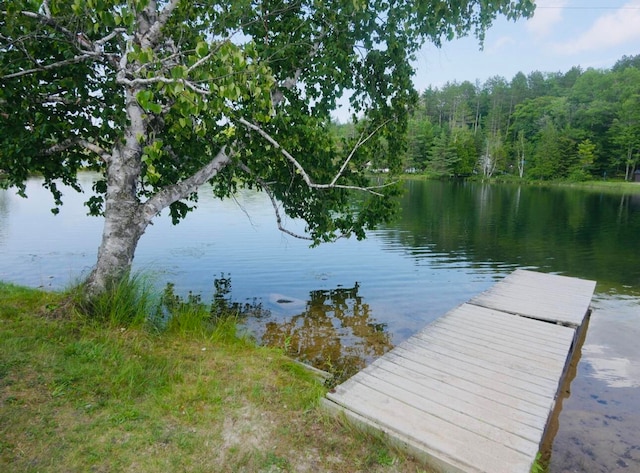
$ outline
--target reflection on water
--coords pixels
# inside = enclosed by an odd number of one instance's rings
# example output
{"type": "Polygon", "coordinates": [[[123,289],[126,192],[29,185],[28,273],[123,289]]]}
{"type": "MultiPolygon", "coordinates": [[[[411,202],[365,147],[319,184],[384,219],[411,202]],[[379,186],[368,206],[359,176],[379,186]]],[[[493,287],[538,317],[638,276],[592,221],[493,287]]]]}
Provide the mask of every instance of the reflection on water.
{"type": "Polygon", "coordinates": [[[640,351],[637,347],[640,339],[640,298],[600,293],[593,300],[594,308],[578,368],[578,374],[571,386],[571,396],[564,401],[559,421],[560,425],[553,447],[550,473],[583,472],[593,473],[634,472],[640,471],[640,388],[640,351]]]}
{"type": "Polygon", "coordinates": [[[587,347],[583,352],[584,359],[591,367],[593,371],[592,376],[606,383],[608,386],[616,388],[629,388],[640,387],[640,363],[634,363],[629,357],[620,357],[613,355],[614,350],[610,347],[602,345],[592,345],[587,347]]]}
{"type": "MultiPolygon", "coordinates": [[[[315,367],[332,373],[337,381],[342,381],[359,371],[369,362],[385,353],[392,348],[390,335],[386,331],[386,324],[376,322],[372,315],[370,307],[359,294],[359,284],[352,287],[311,291],[306,307],[298,314],[281,321],[272,320],[266,323],[263,334],[260,338],[263,343],[273,346],[284,347],[288,354],[315,367]]],[[[278,302],[285,304],[290,302],[285,299],[278,302]]]]}
{"type": "Polygon", "coordinates": [[[637,344],[640,339],[640,298],[615,294],[606,294],[600,293],[595,296],[592,303],[594,310],[591,323],[592,327],[583,351],[583,363],[589,367],[591,376],[606,383],[607,387],[618,388],[640,388],[640,351],[637,344]]]}
{"type": "Polygon", "coordinates": [[[9,194],[0,190],[0,245],[6,237],[8,226],[9,200],[9,194]]]}
{"type": "Polygon", "coordinates": [[[611,195],[574,189],[503,185],[499,186],[479,183],[410,182],[402,203],[403,211],[399,220],[394,226],[393,237],[410,251],[428,249],[415,257],[431,258],[433,254],[445,254],[473,264],[509,264],[595,280],[601,284],[617,286],[624,285],[640,288],[640,254],[637,250],[638,235],[640,231],[640,195],[611,195]]]}
{"type": "MultiPolygon", "coordinates": [[[[279,346],[325,370],[329,366],[347,373],[368,362],[519,267],[597,280],[595,307],[570,397],[564,401],[560,427],[553,449],[551,472],[640,471],[637,445],[640,434],[638,374],[640,329],[640,195],[613,195],[600,192],[561,188],[408,181],[400,215],[396,223],[372,232],[364,242],[345,240],[311,249],[304,242],[284,236],[275,229],[272,207],[264,194],[243,191],[237,199],[222,202],[202,191],[196,212],[175,228],[165,215],[155,221],[142,238],[136,254],[135,268],[155,273],[160,287],[173,281],[175,294],[186,297],[189,291],[211,297],[213,280],[222,272],[234,278],[227,298],[243,306],[259,305],[261,314],[250,325],[258,340],[279,346]]],[[[85,197],[68,191],[59,216],[50,215],[51,199],[34,178],[27,185],[28,200],[0,190],[0,279],[33,286],[64,288],[94,264],[101,232],[101,220],[86,217],[85,197]]],[[[82,176],[84,189],[91,189],[92,175],[82,176]]],[[[295,230],[301,223],[289,222],[295,230]]]]}
{"type": "MultiPolygon", "coordinates": [[[[372,315],[371,308],[362,299],[357,282],[353,287],[311,291],[308,301],[290,299],[283,295],[275,294],[270,298],[272,303],[287,306],[298,313],[290,317],[283,318],[267,309],[256,299],[250,302],[239,302],[233,299],[232,283],[229,275],[222,274],[214,280],[214,292],[211,304],[204,303],[202,295],[191,292],[185,297],[175,293],[174,283],[168,283],[163,290],[160,325],[170,324],[170,314],[189,304],[196,304],[203,307],[209,313],[207,320],[213,321],[231,314],[237,315],[245,330],[265,345],[282,348],[291,357],[329,373],[332,377],[328,380],[332,386],[342,382],[391,349],[393,345],[386,324],[377,322],[372,315]]],[[[176,318],[172,322],[181,323],[176,318]]]]}

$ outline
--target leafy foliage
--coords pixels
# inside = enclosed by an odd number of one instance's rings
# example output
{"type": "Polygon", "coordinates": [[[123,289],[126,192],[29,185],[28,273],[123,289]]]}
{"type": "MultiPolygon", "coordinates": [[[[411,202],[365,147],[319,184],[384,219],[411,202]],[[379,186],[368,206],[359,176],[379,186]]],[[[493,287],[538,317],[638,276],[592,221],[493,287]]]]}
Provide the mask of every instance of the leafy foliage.
{"type": "Polygon", "coordinates": [[[418,106],[409,121],[410,136],[404,168],[416,166],[427,173],[442,166],[442,143],[447,140],[455,142],[455,153],[449,157],[448,175],[486,174],[487,156],[491,156],[497,174],[508,174],[531,179],[560,179],[583,180],[603,176],[618,176],[630,181],[640,162],[640,73],[638,57],[624,57],[610,70],[581,69],[575,66],[565,73],[519,72],[510,82],[500,77],[492,77],[483,84],[449,82],[439,89],[430,88],[423,92],[418,106]],[[428,136],[416,130],[429,130],[428,136]]]}
{"type": "Polygon", "coordinates": [[[387,220],[393,212],[391,198],[398,193],[397,185],[370,186],[364,174],[372,155],[392,171],[400,170],[408,114],[418,98],[411,84],[411,58],[424,41],[441,42],[473,31],[481,41],[485,30],[498,14],[513,18],[533,13],[533,1],[389,2],[385,0],[303,0],[291,3],[281,0],[239,1],[135,0],[16,0],[0,2],[0,169],[9,176],[4,185],[16,186],[22,193],[29,173],[41,173],[59,206],[62,202],[57,179],[78,189],[76,174],[85,167],[103,173],[87,203],[90,213],[104,215],[107,229],[90,283],[104,290],[108,276],[122,276],[130,266],[137,242],[154,215],[167,206],[175,224],[195,205],[197,188],[209,180],[217,196],[227,198],[241,186],[263,188],[273,199],[278,222],[280,207],[291,216],[307,221],[307,236],[316,243],[352,234],[362,239],[365,230],[387,220]],[[339,145],[330,136],[330,114],[341,97],[348,96],[356,126],[353,138],[339,145]],[[362,193],[358,199],[351,198],[354,190],[362,193]]]}

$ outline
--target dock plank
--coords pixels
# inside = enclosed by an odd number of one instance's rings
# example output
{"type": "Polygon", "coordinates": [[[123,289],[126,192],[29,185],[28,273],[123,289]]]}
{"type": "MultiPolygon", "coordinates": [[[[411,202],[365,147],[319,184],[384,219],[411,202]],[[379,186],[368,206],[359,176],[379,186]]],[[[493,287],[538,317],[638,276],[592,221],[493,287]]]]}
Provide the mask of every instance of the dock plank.
{"type": "MultiPolygon", "coordinates": [[[[538,441],[545,427],[543,418],[483,396],[475,390],[465,391],[448,383],[436,382],[431,378],[412,372],[401,366],[389,364],[363,374],[362,380],[367,380],[368,385],[373,387],[386,383],[390,383],[408,392],[428,400],[428,404],[423,401],[415,407],[425,408],[431,403],[437,404],[441,412],[445,413],[449,410],[453,411],[455,415],[464,415],[492,427],[521,436],[531,441],[538,441]],[[506,415],[497,417],[493,414],[498,410],[502,411],[506,415]]],[[[451,421],[456,417],[447,415],[446,419],[451,421]]],[[[470,424],[465,423],[468,429],[470,424]]]]}
{"type": "Polygon", "coordinates": [[[483,293],[471,299],[468,303],[536,319],[549,321],[577,327],[582,324],[587,313],[595,287],[595,281],[586,280],[557,275],[553,275],[518,269],[483,293]]]}
{"type": "Polygon", "coordinates": [[[528,473],[544,436],[559,388],[575,346],[577,332],[586,318],[595,283],[561,276],[517,270],[484,293],[457,307],[377,360],[327,395],[324,404],[328,409],[343,413],[354,422],[386,433],[390,441],[407,449],[441,471],[461,473],[528,473]]]}
{"type": "Polygon", "coordinates": [[[562,353],[566,352],[566,341],[555,339],[556,331],[553,324],[540,324],[536,323],[524,324],[519,320],[510,314],[490,309],[482,313],[482,317],[478,317],[478,312],[474,310],[467,310],[470,304],[463,304],[459,313],[459,317],[465,319],[465,324],[473,328],[478,331],[487,331],[486,322],[492,322],[491,330],[495,333],[502,333],[508,335],[517,334],[526,336],[530,338],[532,343],[544,350],[556,353],[562,353]]]}
{"type": "Polygon", "coordinates": [[[492,465],[490,472],[497,473],[513,473],[512,466],[517,465],[523,468],[530,467],[529,458],[537,452],[538,445],[531,441],[526,454],[447,421],[436,415],[414,408],[363,383],[356,382],[350,387],[349,396],[353,402],[351,407],[354,412],[366,418],[402,434],[436,454],[448,460],[452,466],[456,466],[461,471],[472,471],[473,465],[492,465]]]}
{"type": "MultiPolygon", "coordinates": [[[[444,371],[425,365],[421,361],[416,361],[408,357],[401,356],[401,349],[394,353],[390,353],[386,359],[395,365],[394,369],[398,372],[407,373],[407,377],[414,377],[419,380],[424,380],[433,386],[446,385],[442,387],[442,392],[451,392],[452,397],[457,397],[458,392],[465,393],[484,398],[530,415],[537,419],[545,418],[549,408],[549,401],[542,396],[536,395],[524,387],[515,387],[511,384],[505,383],[488,376],[454,368],[444,371]]],[[[389,369],[385,365],[382,369],[389,369]]]]}
{"type": "Polygon", "coordinates": [[[548,409],[549,402],[546,396],[549,386],[535,384],[525,377],[519,378],[513,375],[522,375],[521,372],[515,372],[505,367],[488,367],[482,364],[475,364],[470,360],[455,356],[455,351],[451,351],[452,357],[445,352],[439,351],[432,351],[418,345],[411,345],[407,343],[390,352],[385,358],[400,355],[404,356],[403,364],[408,360],[425,365],[431,360],[437,364],[432,365],[432,369],[440,369],[444,373],[453,373],[460,378],[477,384],[485,389],[490,389],[492,385],[500,389],[506,394],[518,398],[524,398],[548,409]]]}
{"type": "Polygon", "coordinates": [[[468,359],[476,360],[472,364],[482,363],[494,366],[507,368],[522,373],[518,376],[522,379],[537,378],[535,384],[544,385],[555,385],[558,370],[546,365],[544,358],[538,358],[538,363],[532,364],[528,358],[521,356],[513,356],[513,351],[486,344],[474,344],[455,337],[447,336],[440,331],[434,331],[434,333],[428,332],[419,333],[411,340],[416,344],[420,342],[431,345],[447,346],[468,359]]]}
{"type": "MultiPolygon", "coordinates": [[[[509,353],[516,352],[522,357],[539,359],[547,367],[560,363],[562,369],[567,354],[565,350],[558,349],[554,350],[547,347],[544,340],[537,340],[525,334],[512,332],[506,333],[494,329],[496,323],[484,323],[484,330],[474,326],[472,332],[468,331],[471,324],[456,313],[456,318],[442,318],[433,324],[429,333],[435,336],[450,334],[454,338],[470,345],[485,345],[499,351],[509,353]]],[[[561,338],[564,332],[564,340],[569,343],[573,340],[574,330],[564,327],[556,328],[555,337],[561,338]]],[[[477,308],[479,312],[484,310],[481,308],[477,308]]],[[[461,306],[460,311],[465,309],[461,306]]]]}
{"type": "Polygon", "coordinates": [[[536,442],[536,434],[540,435],[541,431],[525,424],[513,422],[511,418],[503,417],[497,422],[507,427],[505,428],[496,425],[483,419],[484,416],[478,416],[480,409],[465,409],[467,403],[459,402],[438,403],[423,389],[417,389],[412,380],[402,379],[392,375],[383,378],[366,371],[359,380],[362,386],[366,386],[400,402],[406,406],[406,412],[412,415],[424,413],[456,426],[462,426],[465,430],[476,434],[512,449],[526,454],[531,448],[531,442],[536,442]],[[511,434],[517,432],[516,436],[511,434]]]}

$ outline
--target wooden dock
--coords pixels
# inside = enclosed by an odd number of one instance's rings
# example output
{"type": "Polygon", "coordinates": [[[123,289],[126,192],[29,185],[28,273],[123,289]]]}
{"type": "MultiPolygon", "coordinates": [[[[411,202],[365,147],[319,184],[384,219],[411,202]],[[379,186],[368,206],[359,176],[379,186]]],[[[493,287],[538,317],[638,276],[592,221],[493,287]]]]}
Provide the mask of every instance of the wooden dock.
{"type": "Polygon", "coordinates": [[[588,314],[596,282],[517,269],[490,289],[451,311],[377,360],[328,394],[322,404],[332,411],[345,414],[348,420],[362,427],[382,432],[391,443],[406,450],[441,472],[529,473],[543,439],[565,374],[588,314]]]}

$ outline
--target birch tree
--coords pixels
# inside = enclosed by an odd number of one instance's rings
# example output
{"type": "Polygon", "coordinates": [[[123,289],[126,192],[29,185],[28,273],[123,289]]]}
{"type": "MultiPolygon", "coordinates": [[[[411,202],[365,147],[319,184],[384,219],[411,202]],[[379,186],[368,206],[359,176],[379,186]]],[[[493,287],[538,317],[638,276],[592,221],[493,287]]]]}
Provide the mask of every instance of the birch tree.
{"type": "Polygon", "coordinates": [[[102,173],[87,204],[90,212],[105,219],[96,265],[87,280],[87,292],[96,294],[129,271],[139,239],[152,221],[165,207],[176,224],[196,205],[198,188],[209,182],[216,196],[228,199],[241,187],[259,187],[272,198],[276,223],[284,232],[283,215],[306,220],[305,238],[317,243],[345,236],[364,237],[366,229],[390,218],[397,186],[369,185],[363,170],[372,152],[397,169],[409,107],[416,101],[410,59],[425,40],[436,43],[473,32],[481,41],[485,30],[499,14],[512,19],[533,13],[533,1],[468,1],[288,0],[0,0],[0,168],[7,177],[4,183],[25,193],[25,181],[32,172],[41,174],[58,207],[62,202],[59,182],[80,190],[76,174],[85,167],[102,173]],[[337,146],[327,132],[331,114],[340,98],[347,96],[359,129],[349,146],[337,146]],[[356,201],[350,197],[354,191],[363,194],[356,201]]]}

